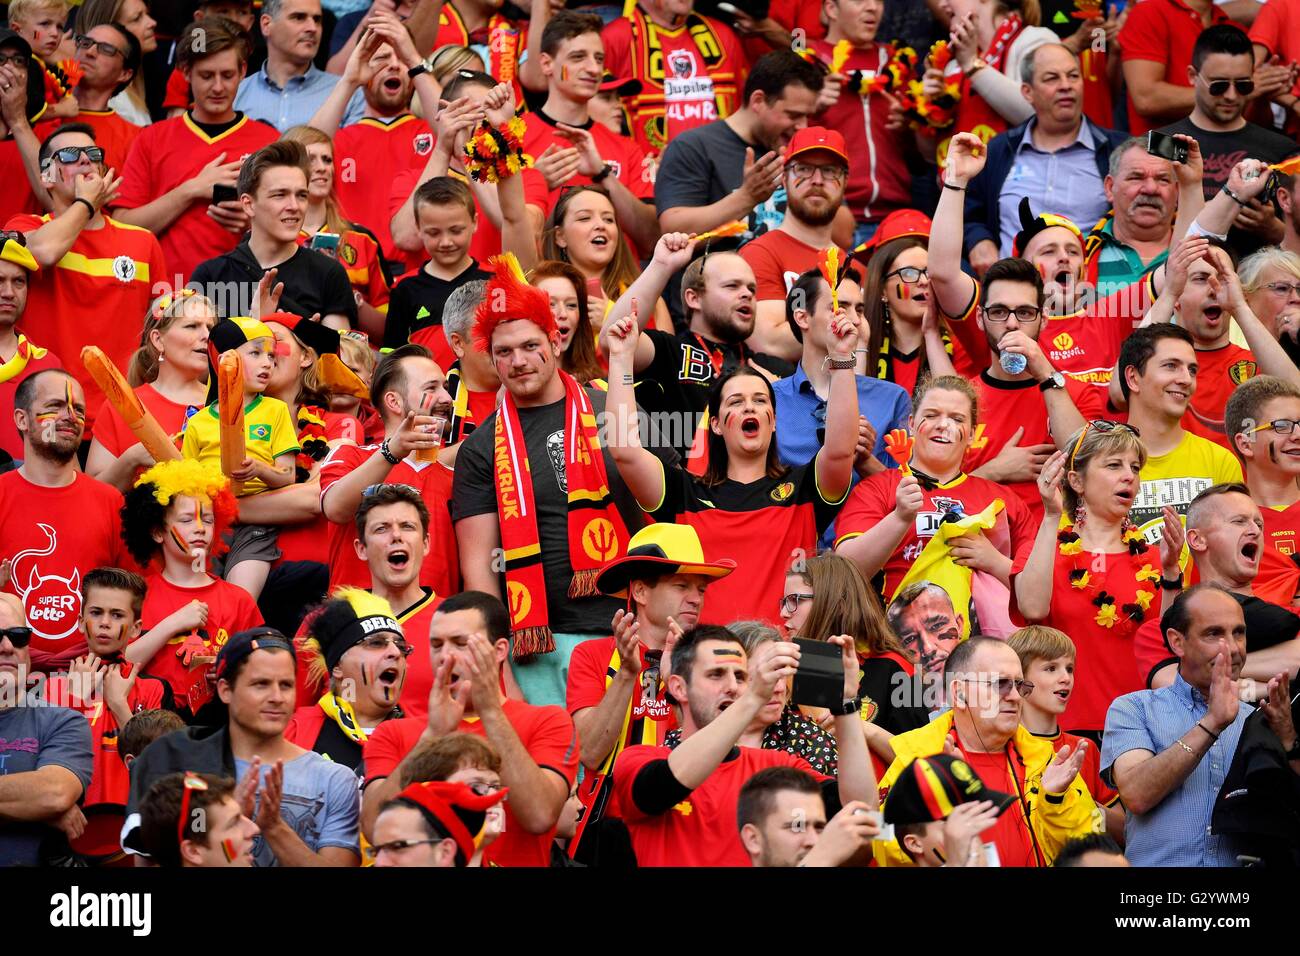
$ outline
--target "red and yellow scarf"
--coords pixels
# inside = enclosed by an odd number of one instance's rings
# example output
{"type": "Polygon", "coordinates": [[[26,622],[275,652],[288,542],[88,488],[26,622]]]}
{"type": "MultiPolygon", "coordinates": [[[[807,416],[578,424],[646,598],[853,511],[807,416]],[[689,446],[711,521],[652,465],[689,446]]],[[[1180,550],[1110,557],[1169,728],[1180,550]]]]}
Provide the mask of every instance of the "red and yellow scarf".
{"type": "MultiPolygon", "coordinates": [[[[512,396],[507,393],[497,415],[494,436],[494,473],[502,547],[504,551],[508,608],[510,612],[515,659],[522,660],[554,651],[555,646],[549,620],[539,534],[529,460],[519,416],[512,396]]],[[[570,599],[594,596],[596,574],[605,563],[625,551],[629,535],[610,493],[593,407],[577,379],[557,369],[565,388],[564,464],[568,495],[568,541],[573,577],[567,592],[570,599]]]]}
{"type": "Polygon", "coordinates": [[[18,345],[14,356],[0,364],[0,383],[7,382],[19,376],[26,368],[29,361],[45,357],[47,350],[34,345],[21,333],[17,333],[18,345]]]}

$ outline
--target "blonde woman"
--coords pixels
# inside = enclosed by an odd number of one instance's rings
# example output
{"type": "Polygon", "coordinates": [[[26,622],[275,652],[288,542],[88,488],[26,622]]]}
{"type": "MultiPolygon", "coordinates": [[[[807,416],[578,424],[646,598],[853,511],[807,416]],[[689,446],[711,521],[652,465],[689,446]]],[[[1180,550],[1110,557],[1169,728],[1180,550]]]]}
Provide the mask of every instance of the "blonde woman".
{"type": "Polygon", "coordinates": [[[1300,255],[1276,246],[1268,246],[1241,260],[1237,270],[1242,288],[1251,310],[1279,341],[1291,360],[1300,366],[1300,255]]]}
{"type": "MultiPolygon", "coordinates": [[[[209,331],[218,318],[214,304],[209,299],[187,288],[175,294],[166,294],[155,300],[144,323],[140,347],[130,361],[126,376],[137,397],[168,435],[179,436],[188,417],[207,403],[208,345],[209,331]]],[[[86,473],[125,492],[129,490],[138,474],[155,463],[110,402],[106,402],[94,425],[86,466],[86,473]]]]}

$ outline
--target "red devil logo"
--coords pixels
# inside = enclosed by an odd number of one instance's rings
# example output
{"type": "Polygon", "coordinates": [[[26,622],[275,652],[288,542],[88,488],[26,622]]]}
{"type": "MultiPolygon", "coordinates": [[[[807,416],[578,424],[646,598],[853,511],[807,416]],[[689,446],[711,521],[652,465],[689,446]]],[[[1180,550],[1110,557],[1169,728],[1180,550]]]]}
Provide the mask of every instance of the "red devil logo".
{"type": "Polygon", "coordinates": [[[19,552],[12,557],[12,580],[14,589],[23,602],[29,623],[35,633],[46,640],[59,640],[67,637],[78,630],[80,615],[80,572],[75,568],[70,577],[41,574],[35,559],[54,554],[57,547],[57,532],[52,526],[38,522],[38,527],[46,534],[48,541],[44,548],[31,548],[19,552]],[[20,563],[29,558],[34,559],[24,577],[20,563]]]}

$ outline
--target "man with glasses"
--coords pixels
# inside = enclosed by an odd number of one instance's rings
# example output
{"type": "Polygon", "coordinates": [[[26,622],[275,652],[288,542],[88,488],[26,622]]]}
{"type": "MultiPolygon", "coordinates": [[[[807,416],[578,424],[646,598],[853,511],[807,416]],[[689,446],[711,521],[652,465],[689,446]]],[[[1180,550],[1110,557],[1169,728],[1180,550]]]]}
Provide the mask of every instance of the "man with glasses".
{"type": "Polygon", "coordinates": [[[140,342],[140,317],[147,314],[159,284],[168,281],[161,244],[150,231],[118,222],[101,211],[115,196],[122,179],[110,175],[103,148],[97,143],[93,127],[83,123],[63,124],[46,137],[39,151],[42,178],[52,201],[52,212],[43,216],[25,214],[9,220],[5,227],[26,233],[28,247],[41,269],[31,278],[26,329],[38,334],[42,345],[56,352],[84,390],[87,401],[86,435],[90,434],[105,396],[80,360],[83,346],[96,344],[119,369],[126,369],[140,342]],[[93,321],[90,314],[104,318],[93,321]]]}
{"type": "MultiPolygon", "coordinates": [[[[1203,161],[1203,186],[1207,202],[1226,185],[1233,166],[1244,157],[1274,164],[1300,151],[1295,140],[1246,120],[1245,113],[1262,92],[1256,87],[1254,50],[1248,35],[1235,25],[1224,24],[1208,28],[1198,36],[1188,71],[1195,103],[1190,116],[1160,130],[1167,134],[1187,134],[1198,141],[1203,161]]],[[[1240,257],[1252,253],[1262,246],[1281,242],[1284,226],[1264,197],[1252,197],[1238,208],[1229,241],[1240,257]]]]}
{"type": "Polygon", "coordinates": [[[80,108],[76,119],[92,127],[95,143],[104,149],[106,166],[121,171],[124,167],[130,148],[142,128],[121,117],[109,104],[110,99],[128,87],[141,66],[142,53],[138,39],[119,23],[109,22],[91,28],[87,33],[76,37],[77,59],[83,74],[72,91],[80,108]]]}
{"type": "Polygon", "coordinates": [[[548,866],[556,822],[574,784],[578,763],[578,738],[572,721],[560,706],[536,707],[502,693],[502,669],[510,650],[509,615],[499,599],[483,592],[465,591],[446,599],[435,613],[430,634],[431,667],[435,676],[427,719],[405,718],[385,722],[369,737],[364,750],[365,778],[362,827],[372,841],[378,836],[373,827],[380,810],[401,791],[409,769],[420,760],[421,746],[460,731],[485,737],[501,757],[501,781],[509,788],[504,832],[484,854],[485,865],[520,866],[548,866]]]}
{"type": "Polygon", "coordinates": [[[388,601],[376,595],[344,587],[303,623],[308,642],[304,647],[309,674],[323,669],[328,688],[316,703],[298,708],[285,730],[285,739],[360,773],[363,744],[368,737],[383,721],[402,715],[398,705],[407,676],[407,662],[414,648],[408,643],[388,601]]]}
{"type": "MultiPolygon", "coordinates": [[[[914,759],[945,753],[964,761],[990,791],[1009,794],[1017,799],[982,836],[995,847],[1000,865],[1006,867],[1049,867],[1065,842],[1094,831],[1099,812],[1080,774],[1089,744],[1085,741],[1072,750],[1068,745],[1056,752],[1051,741],[1037,738],[1019,722],[1024,699],[1034,688],[1024,678],[1018,655],[1000,639],[973,637],[958,645],[947,659],[943,677],[950,708],[924,727],[893,737],[895,759],[881,780],[881,792],[888,792],[914,759]]],[[[885,847],[882,855],[888,865],[908,865],[910,859],[896,843],[885,847]]]]}
{"type": "Polygon", "coordinates": [[[1117,366],[1118,383],[1128,407],[1128,421],[1139,433],[1149,456],[1140,474],[1141,488],[1130,512],[1130,520],[1142,530],[1149,543],[1160,541],[1164,521],[1163,508],[1167,505],[1184,518],[1195,495],[1213,484],[1241,482],[1241,468],[1225,448],[1184,429],[1183,421],[1197,388],[1199,364],[1191,335],[1182,327],[1161,323],[1137,329],[1123,344],[1117,366]]]}
{"type": "Polygon", "coordinates": [[[1046,322],[1044,282],[1039,270],[1026,259],[1008,258],[992,264],[980,284],[960,268],[965,187],[983,165],[986,151],[977,136],[959,133],[950,141],[944,185],[931,232],[929,256],[932,301],[947,321],[956,343],[977,359],[985,349],[990,361],[975,383],[981,421],[973,435],[964,466],[974,474],[1014,489],[1037,519],[1043,510],[1035,479],[1056,447],[1091,418],[1103,417],[1105,399],[1103,391],[1063,375],[1046,356],[1038,341],[1046,322]]]}
{"type": "Polygon", "coordinates": [[[376,843],[367,848],[367,855],[377,867],[466,867],[477,854],[479,840],[487,826],[491,808],[507,795],[500,789],[481,794],[467,784],[432,781],[411,784],[385,805],[375,823],[376,843]]]}
{"type": "MultiPolygon", "coordinates": [[[[757,315],[750,343],[760,351],[797,362],[801,348],[786,320],[786,297],[798,276],[818,267],[828,248],[834,246],[833,225],[844,200],[844,191],[850,163],[843,135],[833,129],[809,127],[796,132],[785,152],[782,183],[786,191],[787,207],[780,226],[741,247],[740,254],[752,267],[757,284],[757,315]]],[[[847,262],[847,255],[840,249],[840,262],[847,262]]]]}
{"type": "Polygon", "coordinates": [[[41,865],[41,844],[52,835],[52,828],[72,827],[81,812],[75,807],[92,780],[93,756],[90,724],[78,712],[62,706],[34,706],[25,696],[34,689],[29,679],[31,633],[20,601],[10,594],[0,594],[0,867],[41,865]]]}

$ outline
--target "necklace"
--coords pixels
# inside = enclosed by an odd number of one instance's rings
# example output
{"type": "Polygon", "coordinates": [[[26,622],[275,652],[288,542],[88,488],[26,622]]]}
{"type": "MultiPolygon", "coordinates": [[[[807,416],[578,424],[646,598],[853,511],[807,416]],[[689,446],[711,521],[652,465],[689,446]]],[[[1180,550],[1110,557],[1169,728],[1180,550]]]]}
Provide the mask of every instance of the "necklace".
{"type": "MultiPolygon", "coordinates": [[[[1146,560],[1134,574],[1135,592],[1133,602],[1119,605],[1116,596],[1105,588],[1110,569],[1106,553],[1086,553],[1072,523],[1066,523],[1058,533],[1058,552],[1072,562],[1068,575],[1071,587],[1093,595],[1091,603],[1098,609],[1093,622],[1121,636],[1130,636],[1142,622],[1154,598],[1161,572],[1146,560]]],[[[1126,523],[1122,533],[1122,542],[1126,545],[1130,559],[1144,557],[1151,547],[1145,540],[1137,527],[1126,523]]],[[[1129,568],[1137,562],[1130,560],[1129,568]]]]}

